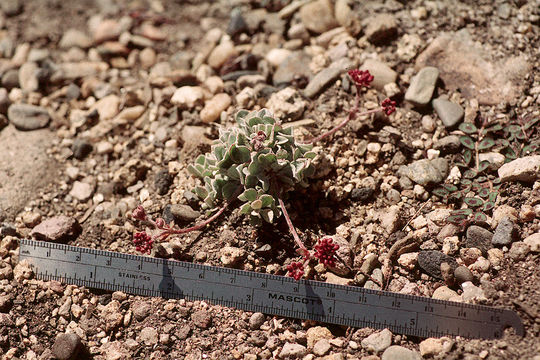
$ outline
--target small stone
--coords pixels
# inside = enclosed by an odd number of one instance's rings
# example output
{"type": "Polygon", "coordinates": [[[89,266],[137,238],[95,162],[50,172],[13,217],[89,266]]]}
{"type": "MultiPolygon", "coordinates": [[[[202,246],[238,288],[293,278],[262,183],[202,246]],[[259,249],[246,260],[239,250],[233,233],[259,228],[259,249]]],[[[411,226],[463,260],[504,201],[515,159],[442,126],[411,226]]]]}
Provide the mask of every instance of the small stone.
{"type": "Polygon", "coordinates": [[[156,329],[152,327],[144,327],[140,332],[138,336],[138,341],[143,343],[148,346],[152,346],[157,344],[159,339],[158,333],[156,329]]]}
{"type": "Polygon", "coordinates": [[[443,300],[447,300],[460,296],[455,291],[451,289],[446,286],[439,286],[433,293],[432,298],[435,299],[443,300]]]}
{"type": "Polygon", "coordinates": [[[169,173],[167,169],[163,169],[159,171],[158,171],[155,177],[154,184],[158,194],[161,195],[165,195],[168,191],[171,184],[172,184],[173,178],[169,173]]]}
{"type": "Polygon", "coordinates": [[[320,92],[328,85],[335,80],[344,72],[353,67],[353,62],[346,58],[344,58],[334,62],[330,66],[325,68],[314,76],[305,88],[304,93],[305,96],[311,98],[315,96],[320,92]]]}
{"type": "Polygon", "coordinates": [[[300,8],[300,17],[304,25],[307,29],[319,34],[320,34],[339,26],[334,16],[334,11],[333,6],[330,0],[318,0],[316,1],[310,2],[300,8]]]}
{"type": "Polygon", "coordinates": [[[327,283],[341,285],[351,285],[353,281],[352,280],[352,279],[341,277],[331,272],[326,272],[324,275],[326,284],[327,283]]]}
{"type": "Polygon", "coordinates": [[[387,348],[381,356],[381,360],[421,360],[421,357],[419,353],[413,350],[410,350],[401,346],[394,345],[387,348]]]}
{"type": "Polygon", "coordinates": [[[230,58],[237,55],[237,52],[234,45],[231,41],[224,41],[214,48],[210,54],[207,61],[210,66],[215,69],[218,69],[230,58]]]}
{"type": "Polygon", "coordinates": [[[527,245],[529,246],[531,252],[535,252],[536,253],[540,252],[540,233],[536,233],[527,237],[523,242],[527,245]]]}
{"type": "Polygon", "coordinates": [[[210,76],[204,81],[204,85],[212,94],[216,94],[222,92],[224,87],[224,83],[222,79],[218,76],[210,76]]]}
{"type": "Polygon", "coordinates": [[[322,339],[318,341],[317,341],[314,346],[312,352],[317,356],[323,356],[327,354],[330,350],[331,346],[330,342],[326,339],[322,339]]]}
{"type": "Polygon", "coordinates": [[[453,345],[453,342],[447,338],[428,338],[419,343],[419,347],[420,353],[422,357],[429,357],[440,356],[440,354],[443,354],[450,350],[453,345]],[[450,343],[450,348],[448,347],[450,343]]]}
{"type": "Polygon", "coordinates": [[[447,285],[452,286],[453,286],[455,282],[454,273],[454,269],[448,263],[444,262],[440,265],[441,274],[443,279],[447,285]]]}
{"type": "Polygon", "coordinates": [[[403,170],[399,171],[416,183],[423,186],[430,184],[437,184],[443,181],[448,174],[448,161],[443,158],[437,158],[432,160],[427,159],[423,159],[415,161],[406,167],[402,167],[403,170]]]}
{"type": "Polygon", "coordinates": [[[183,86],[176,90],[173,95],[171,99],[171,103],[176,106],[180,109],[191,109],[198,105],[203,103],[204,99],[204,92],[202,88],[197,86],[183,86]]]}
{"type": "Polygon", "coordinates": [[[220,255],[221,253],[220,259],[223,265],[226,266],[232,266],[237,265],[240,261],[244,259],[246,255],[246,253],[244,249],[233,247],[227,246],[220,249],[220,255]]]}
{"type": "Polygon", "coordinates": [[[142,50],[139,54],[139,58],[141,65],[142,69],[148,69],[155,65],[157,57],[156,53],[152,48],[148,47],[142,50]]]}
{"type": "Polygon", "coordinates": [[[51,350],[53,355],[56,359],[63,360],[72,360],[77,359],[77,356],[81,349],[82,345],[80,337],[76,334],[72,332],[67,333],[59,334],[56,338],[51,350]]]}
{"type": "Polygon", "coordinates": [[[466,238],[463,245],[468,248],[475,248],[480,249],[483,255],[486,256],[489,249],[492,248],[492,243],[493,233],[479,226],[471,225],[467,230],[466,234],[466,238]]]}
{"type": "Polygon", "coordinates": [[[518,222],[518,211],[513,207],[509,205],[503,204],[502,205],[498,205],[493,211],[492,220],[492,227],[496,228],[501,220],[505,217],[508,217],[511,221],[515,223],[518,222]]]}
{"type": "Polygon", "coordinates": [[[40,213],[30,211],[28,212],[24,212],[22,216],[22,220],[26,227],[31,228],[35,226],[40,223],[42,218],[40,213]]]}
{"type": "Polygon", "coordinates": [[[508,254],[511,259],[515,261],[520,261],[525,259],[531,250],[528,244],[524,242],[520,241],[513,243],[508,254]]]}
{"type": "Polygon", "coordinates": [[[488,250],[488,259],[491,264],[497,269],[496,267],[501,265],[503,260],[504,260],[504,254],[502,250],[495,248],[488,250]]]}
{"type": "Polygon", "coordinates": [[[0,313],[8,313],[11,308],[13,304],[13,300],[12,295],[8,294],[9,295],[0,295],[0,313]]]}
{"type": "Polygon", "coordinates": [[[333,338],[333,336],[329,329],[325,327],[321,326],[316,326],[308,329],[306,333],[307,345],[308,349],[312,349],[316,342],[317,342],[322,339],[327,339],[329,340],[333,338]]]}
{"type": "Polygon", "coordinates": [[[33,273],[32,267],[31,267],[29,262],[27,260],[23,260],[16,265],[13,270],[13,276],[16,281],[21,282],[26,279],[30,279],[32,277],[33,273]]]}
{"type": "Polygon", "coordinates": [[[48,112],[45,108],[27,104],[12,104],[8,109],[8,118],[13,125],[19,130],[28,131],[34,130],[46,127],[50,120],[50,116],[48,112]]]}
{"type": "Polygon", "coordinates": [[[418,263],[421,268],[428,274],[434,277],[442,280],[443,279],[441,271],[441,264],[446,263],[455,269],[458,265],[455,259],[439,251],[433,250],[427,251],[420,251],[418,254],[418,263]]]}
{"type": "Polygon", "coordinates": [[[500,168],[505,162],[505,156],[499,153],[493,152],[490,152],[486,153],[480,153],[479,156],[479,162],[486,161],[490,162],[490,167],[492,170],[496,170],[500,168]]]}
{"type": "Polygon", "coordinates": [[[305,346],[299,344],[287,342],[283,347],[279,354],[279,357],[285,359],[295,359],[304,357],[307,353],[307,350],[305,346]]]}
{"type": "Polygon", "coordinates": [[[234,8],[231,12],[230,20],[226,30],[226,33],[232,37],[233,37],[249,30],[248,25],[242,14],[241,8],[234,8]]]}
{"type": "Polygon", "coordinates": [[[0,280],[4,280],[5,279],[10,280],[13,276],[13,272],[12,268],[10,264],[4,261],[0,260],[0,280]]]}
{"type": "Polygon", "coordinates": [[[374,193],[374,189],[373,189],[369,187],[362,187],[360,188],[354,188],[351,192],[351,199],[354,201],[362,201],[362,202],[370,200],[373,197],[374,193]]]}
{"type": "Polygon", "coordinates": [[[94,191],[94,187],[90,184],[84,182],[76,181],[75,181],[71,190],[69,194],[78,200],[83,202],[89,199],[92,195],[94,191]]]}
{"type": "Polygon", "coordinates": [[[265,59],[272,65],[277,67],[291,55],[291,51],[287,49],[279,48],[276,48],[272,49],[266,54],[265,59]]]}
{"type": "Polygon", "coordinates": [[[308,103],[308,102],[304,100],[298,91],[292,87],[288,87],[273,94],[272,94],[266,104],[270,111],[278,118],[285,118],[288,120],[295,120],[301,117],[308,103]]]}
{"type": "Polygon", "coordinates": [[[140,34],[144,37],[151,40],[159,41],[163,41],[167,39],[167,34],[161,30],[157,27],[151,24],[151,23],[146,22],[141,25],[141,30],[140,34]]]}
{"type": "Polygon", "coordinates": [[[192,313],[191,318],[191,319],[196,326],[203,329],[207,329],[210,325],[212,321],[212,317],[209,311],[205,310],[199,310],[192,313]]]}
{"type": "Polygon", "coordinates": [[[178,204],[170,205],[170,211],[175,220],[182,222],[190,222],[195,220],[201,216],[200,212],[194,210],[188,205],[178,204]]]}
{"type": "Polygon", "coordinates": [[[59,47],[63,49],[68,49],[72,47],[77,47],[85,49],[91,46],[92,42],[91,38],[81,31],[72,28],[67,30],[63,35],[59,43],[59,47]]]}
{"type": "Polygon", "coordinates": [[[510,244],[519,238],[518,230],[512,220],[508,217],[504,217],[497,226],[492,238],[492,244],[495,246],[506,246],[510,244]]]}
{"type": "Polygon", "coordinates": [[[84,159],[87,155],[91,153],[93,149],[93,147],[91,143],[84,139],[75,139],[72,146],[73,156],[76,159],[80,160],[84,159]]]}
{"type": "Polygon", "coordinates": [[[291,54],[285,59],[279,65],[273,75],[272,79],[275,86],[278,86],[282,84],[288,84],[292,83],[295,78],[304,78],[308,79],[312,76],[309,66],[304,66],[311,62],[311,57],[302,51],[296,51],[291,54]]]}
{"type": "Polygon", "coordinates": [[[470,270],[482,273],[488,272],[491,265],[489,261],[485,258],[481,256],[474,262],[474,263],[469,266],[470,270]]]}
{"type": "Polygon", "coordinates": [[[387,349],[391,345],[392,339],[392,333],[389,329],[385,329],[369,336],[363,339],[361,343],[362,347],[368,351],[378,353],[383,351],[387,349]]]}
{"type": "Polygon", "coordinates": [[[461,284],[463,291],[462,297],[465,302],[478,301],[484,301],[488,299],[485,296],[484,291],[480,288],[476,286],[471,282],[465,282],[461,284]]]}
{"type": "MultiPolygon", "coordinates": [[[[425,132],[430,133],[432,133],[436,128],[436,124],[434,120],[431,116],[426,115],[424,116],[423,116],[421,120],[422,122],[422,128],[425,132]]],[[[441,140],[440,138],[439,141],[441,140]]]]}
{"type": "Polygon", "coordinates": [[[20,67],[19,72],[19,83],[22,90],[26,92],[30,92],[37,91],[39,87],[39,80],[38,76],[39,70],[37,63],[33,62],[26,62],[20,67]]]}
{"type": "Polygon", "coordinates": [[[442,98],[438,98],[433,100],[432,104],[434,109],[446,128],[452,128],[456,127],[458,123],[462,121],[464,116],[464,112],[463,108],[459,105],[442,98]]]}
{"type": "Polygon", "coordinates": [[[472,247],[474,248],[464,248],[460,250],[460,256],[463,261],[467,266],[473,264],[478,258],[482,256],[482,253],[480,249],[476,248],[472,247]]]}
{"type": "Polygon", "coordinates": [[[97,153],[101,155],[105,154],[109,154],[113,152],[114,150],[114,145],[107,141],[101,141],[96,145],[96,149],[97,153]]]}
{"type": "Polygon", "coordinates": [[[368,24],[364,31],[365,35],[370,43],[377,45],[383,45],[387,44],[394,39],[397,35],[397,24],[396,20],[394,16],[390,14],[380,14],[373,17],[370,17],[366,24],[368,24]]]}
{"type": "Polygon", "coordinates": [[[90,112],[96,110],[99,115],[101,120],[106,120],[111,119],[118,114],[121,100],[117,95],[113,94],[104,97],[97,102],[90,108],[90,112]]]}
{"type": "Polygon", "coordinates": [[[383,90],[386,84],[396,83],[397,77],[397,72],[392,69],[386,64],[382,62],[375,59],[367,59],[360,68],[362,70],[368,70],[374,78],[371,84],[375,89],[379,90],[383,90]]]}
{"type": "Polygon", "coordinates": [[[409,271],[412,271],[416,266],[418,257],[418,253],[414,252],[415,253],[405,253],[399,256],[398,261],[397,259],[398,264],[404,268],[409,271]]]}
{"type": "Polygon", "coordinates": [[[498,175],[502,182],[519,181],[530,183],[534,182],[535,180],[539,179],[540,175],[540,155],[534,155],[532,156],[527,156],[516,159],[512,161],[501,166],[498,170],[498,175]]]}
{"type": "Polygon", "coordinates": [[[147,301],[142,300],[138,300],[133,303],[131,307],[134,316],[137,321],[142,321],[149,316],[152,312],[152,308],[151,304],[147,301]]]}
{"type": "Polygon", "coordinates": [[[379,220],[382,228],[389,234],[393,233],[399,228],[402,223],[403,218],[402,217],[402,211],[400,206],[396,205],[392,205],[381,214],[380,213],[379,220]]]}
{"type": "Polygon", "coordinates": [[[458,283],[461,284],[468,281],[473,281],[474,277],[470,269],[465,266],[462,265],[457,267],[454,271],[454,275],[458,283]]]}
{"type": "Polygon", "coordinates": [[[73,218],[62,215],[50,218],[42,222],[33,229],[30,235],[39,240],[55,242],[60,242],[76,236],[81,232],[81,228],[77,220],[73,218]]]}
{"type": "Polygon", "coordinates": [[[257,312],[255,313],[253,313],[249,320],[249,325],[251,330],[258,330],[265,321],[266,318],[264,314],[257,312]]]}
{"type": "Polygon", "coordinates": [[[405,100],[406,100],[418,106],[423,106],[427,105],[430,101],[433,95],[434,90],[438,79],[439,73],[438,69],[434,67],[425,67],[419,71],[417,75],[412,78],[411,82],[407,91],[405,94],[405,100]]]}
{"type": "Polygon", "coordinates": [[[206,103],[204,108],[201,110],[200,115],[201,120],[206,123],[210,123],[216,121],[220,117],[221,113],[227,109],[231,103],[231,99],[229,95],[225,93],[221,93],[216,95],[206,103]]]}

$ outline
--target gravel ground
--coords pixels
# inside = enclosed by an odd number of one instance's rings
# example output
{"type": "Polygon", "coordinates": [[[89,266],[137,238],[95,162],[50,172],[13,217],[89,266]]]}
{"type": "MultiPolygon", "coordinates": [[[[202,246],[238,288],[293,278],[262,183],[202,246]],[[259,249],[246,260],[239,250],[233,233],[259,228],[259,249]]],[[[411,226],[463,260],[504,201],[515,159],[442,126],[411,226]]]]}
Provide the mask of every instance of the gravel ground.
{"type": "MultiPolygon", "coordinates": [[[[160,0],[44,1],[2,0],[0,6],[0,350],[3,359],[364,359],[540,359],[540,257],[540,156],[538,150],[506,164],[501,151],[485,153],[490,173],[503,181],[494,207],[482,223],[454,226],[446,221],[455,206],[432,193],[438,185],[457,181],[466,174],[457,165],[463,151],[457,126],[480,118],[504,124],[523,118],[535,120],[540,116],[539,1],[440,1],[272,0],[164,1],[160,0]],[[231,126],[237,110],[268,108],[286,124],[293,125],[298,139],[308,139],[332,128],[346,117],[356,94],[345,71],[357,67],[370,70],[376,79],[360,100],[362,109],[374,109],[387,96],[398,102],[395,114],[361,116],[317,146],[317,171],[308,188],[292,192],[288,200],[292,220],[309,247],[325,234],[340,240],[341,250],[353,271],[315,267],[306,269],[309,277],[318,280],[443,299],[506,307],[517,311],[525,324],[526,337],[518,337],[509,329],[500,340],[468,340],[458,337],[421,339],[367,328],[355,329],[244,312],[203,302],[140,297],[36,280],[28,264],[18,261],[18,238],[29,238],[135,254],[132,238],[138,224],[131,219],[131,211],[141,203],[149,213],[186,226],[204,218],[200,203],[191,191],[198,182],[185,169],[199,155],[208,151],[221,126],[231,126]]],[[[152,256],[286,275],[286,265],[298,260],[293,239],[281,217],[274,226],[252,227],[235,207],[203,230],[175,237],[153,249],[152,256]]],[[[538,122],[530,130],[524,144],[539,143],[538,122]]]]}

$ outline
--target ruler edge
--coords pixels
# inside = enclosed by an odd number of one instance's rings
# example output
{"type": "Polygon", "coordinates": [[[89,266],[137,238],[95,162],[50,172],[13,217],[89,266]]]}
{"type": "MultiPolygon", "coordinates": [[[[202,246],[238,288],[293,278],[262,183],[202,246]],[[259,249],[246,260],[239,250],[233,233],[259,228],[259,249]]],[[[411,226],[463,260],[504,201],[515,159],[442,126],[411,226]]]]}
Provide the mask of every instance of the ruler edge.
{"type": "MultiPolygon", "coordinates": [[[[145,255],[125,253],[66,244],[30,239],[18,239],[19,243],[19,259],[26,257],[21,252],[23,246],[50,248],[57,250],[61,250],[74,252],[91,253],[97,252],[100,256],[109,256],[115,258],[135,260],[140,259],[149,262],[163,265],[173,263],[178,263],[190,267],[203,270],[208,269],[219,272],[234,273],[244,276],[263,278],[269,278],[273,280],[284,281],[294,284],[301,283],[331,289],[339,289],[362,294],[381,295],[402,299],[406,299],[430,304],[431,303],[442,305],[448,304],[461,307],[468,309],[481,310],[492,312],[496,312],[504,316],[507,322],[501,322],[501,326],[502,330],[499,338],[502,338],[504,330],[509,327],[512,327],[518,336],[524,337],[526,333],[523,322],[516,311],[508,308],[458,302],[447,300],[435,299],[427,297],[400,293],[383,290],[366,289],[366,288],[347,285],[333,284],[315,280],[305,279],[296,280],[290,277],[281,275],[262,273],[248,270],[244,270],[213,265],[201,264],[172,259],[157,258],[145,255]]],[[[292,316],[283,315],[277,315],[297,319],[303,319],[292,316]]],[[[93,288],[107,291],[115,291],[96,287],[93,288]]],[[[454,335],[446,334],[452,336],[469,337],[462,335],[454,335]]],[[[495,339],[498,337],[491,337],[483,339],[495,339]]],[[[185,296],[176,298],[178,299],[185,298],[190,296],[185,296]]],[[[60,279],[65,278],[60,276],[53,276],[60,279]]],[[[136,294],[140,296],[148,296],[150,295],[136,294]]],[[[42,277],[46,277],[46,275],[38,274],[42,277]]],[[[43,281],[51,281],[49,278],[43,281]]],[[[92,286],[81,285],[90,288],[92,286]]],[[[48,275],[50,278],[54,275],[48,275]]],[[[478,339],[478,337],[471,337],[478,339]]]]}

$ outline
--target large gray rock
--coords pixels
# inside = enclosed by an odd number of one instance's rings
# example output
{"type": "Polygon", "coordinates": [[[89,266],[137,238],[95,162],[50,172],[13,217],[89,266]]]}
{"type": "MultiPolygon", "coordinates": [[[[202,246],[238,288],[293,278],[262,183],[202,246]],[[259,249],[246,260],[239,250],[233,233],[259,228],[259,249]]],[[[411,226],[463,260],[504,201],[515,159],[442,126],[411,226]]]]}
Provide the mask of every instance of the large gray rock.
{"type": "Polygon", "coordinates": [[[428,104],[431,99],[433,95],[439,74],[439,70],[434,67],[426,67],[421,69],[416,76],[414,76],[406,93],[405,94],[405,100],[409,101],[415,105],[423,106],[428,104]]]}
{"type": "Polygon", "coordinates": [[[502,182],[513,181],[520,181],[527,182],[531,183],[540,178],[540,155],[534,155],[532,156],[528,156],[516,159],[510,162],[505,164],[498,169],[498,174],[502,182]]]}
{"type": "Polygon", "coordinates": [[[19,130],[27,131],[34,130],[46,127],[50,120],[50,116],[48,112],[45,108],[33,105],[25,104],[12,104],[8,109],[8,118],[13,125],[19,130]]]}
{"type": "Polygon", "coordinates": [[[418,160],[407,166],[400,168],[399,173],[401,175],[405,175],[413,181],[423,186],[430,184],[436,184],[442,182],[448,174],[448,163],[446,159],[442,158],[437,158],[432,160],[426,159],[418,160]]]}
{"type": "Polygon", "coordinates": [[[463,120],[464,114],[463,108],[459,105],[442,98],[438,98],[433,100],[432,104],[434,109],[446,128],[452,128],[457,126],[459,122],[463,120]]]}

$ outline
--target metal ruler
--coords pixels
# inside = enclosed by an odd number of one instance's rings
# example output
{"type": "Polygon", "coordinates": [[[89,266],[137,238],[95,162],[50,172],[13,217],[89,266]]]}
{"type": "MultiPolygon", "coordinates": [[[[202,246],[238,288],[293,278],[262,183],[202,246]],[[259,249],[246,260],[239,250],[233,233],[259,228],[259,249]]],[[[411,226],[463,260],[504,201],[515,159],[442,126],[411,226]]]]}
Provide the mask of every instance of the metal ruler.
{"type": "Polygon", "coordinates": [[[32,240],[20,240],[20,260],[28,260],[38,278],[44,280],[56,280],[70,284],[114,291],[121,291],[138,295],[171,298],[186,298],[190,300],[205,300],[212,303],[249,311],[355,327],[387,328],[395,333],[424,337],[436,337],[451,335],[472,338],[500,338],[506,327],[513,327],[518,335],[523,336],[524,330],[521,320],[515,312],[498,308],[432,299],[428,298],[306,280],[297,281],[288,277],[239,270],[86,248],[32,240]]]}

